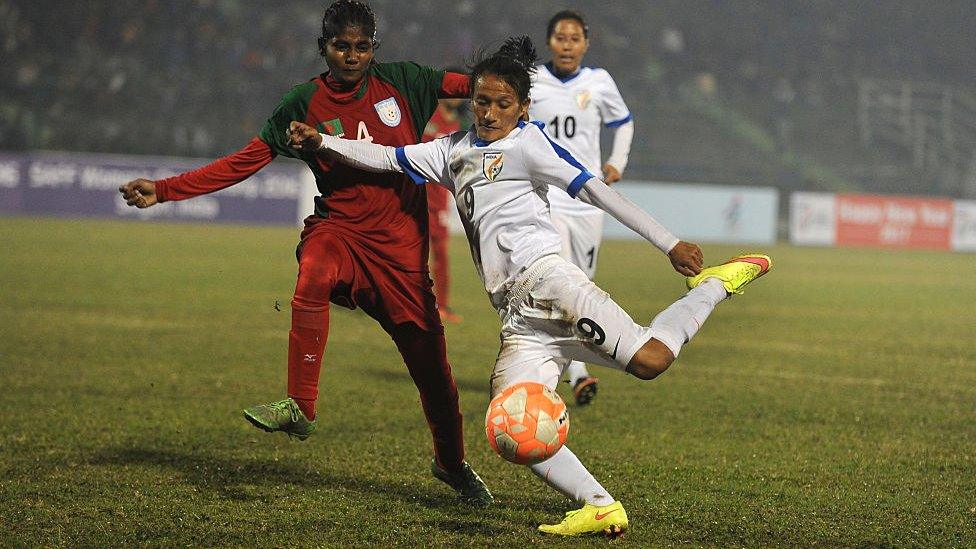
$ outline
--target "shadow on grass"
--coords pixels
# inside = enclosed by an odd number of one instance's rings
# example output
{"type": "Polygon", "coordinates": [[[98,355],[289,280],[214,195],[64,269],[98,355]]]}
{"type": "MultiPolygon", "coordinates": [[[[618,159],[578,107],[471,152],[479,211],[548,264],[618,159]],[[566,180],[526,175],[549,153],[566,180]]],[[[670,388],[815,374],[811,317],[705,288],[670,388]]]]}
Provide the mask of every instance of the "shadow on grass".
{"type": "MultiPolygon", "coordinates": [[[[397,368],[364,367],[359,370],[363,373],[380,380],[402,382],[413,384],[412,378],[404,365],[397,368]]],[[[459,377],[455,372],[455,383],[459,391],[468,391],[481,393],[485,395],[486,401],[490,388],[487,374],[483,378],[477,380],[464,377],[459,377]]]]}
{"type": "Polygon", "coordinates": [[[512,501],[500,501],[486,509],[476,509],[459,503],[447,487],[427,485],[377,478],[356,477],[347,471],[323,471],[293,462],[253,457],[232,457],[211,453],[197,453],[165,448],[120,447],[104,449],[92,456],[89,463],[95,466],[119,467],[140,465],[175,471],[181,479],[200,490],[228,500],[273,503],[282,487],[288,485],[305,490],[325,487],[379,496],[384,501],[397,501],[440,511],[452,515],[451,520],[434,521],[442,530],[479,536],[500,534],[524,527],[531,522],[531,515],[541,512],[551,514],[565,512],[565,503],[555,499],[525,494],[512,501]],[[527,516],[525,521],[512,521],[512,515],[527,516]]]}

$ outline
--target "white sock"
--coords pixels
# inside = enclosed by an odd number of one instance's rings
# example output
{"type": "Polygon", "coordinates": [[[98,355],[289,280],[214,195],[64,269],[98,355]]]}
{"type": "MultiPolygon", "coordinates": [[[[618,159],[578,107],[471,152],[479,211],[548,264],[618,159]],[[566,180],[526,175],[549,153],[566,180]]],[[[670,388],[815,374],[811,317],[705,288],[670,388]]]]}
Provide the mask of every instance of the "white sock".
{"type": "Polygon", "coordinates": [[[716,305],[725,299],[728,295],[721,281],[715,278],[708,278],[655,317],[650,326],[652,337],[664,343],[673,353],[676,358],[682,346],[691,340],[714,309],[716,305]]]}
{"type": "Polygon", "coordinates": [[[587,503],[598,506],[604,506],[612,504],[615,500],[582,464],[576,456],[564,445],[554,456],[542,462],[530,466],[532,471],[550,486],[574,501],[587,503]]]}
{"type": "Polygon", "coordinates": [[[575,384],[577,380],[590,377],[585,365],[585,363],[578,361],[571,361],[565,369],[566,376],[571,384],[575,384]]]}

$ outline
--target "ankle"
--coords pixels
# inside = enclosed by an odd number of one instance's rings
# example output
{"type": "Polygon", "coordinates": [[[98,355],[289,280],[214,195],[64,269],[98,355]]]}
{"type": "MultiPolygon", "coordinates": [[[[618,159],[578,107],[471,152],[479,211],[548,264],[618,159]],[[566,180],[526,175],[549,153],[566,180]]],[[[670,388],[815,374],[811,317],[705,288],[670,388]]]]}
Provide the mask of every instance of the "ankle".
{"type": "Polygon", "coordinates": [[[315,407],[315,400],[293,398],[299,408],[307,419],[310,421],[314,421],[316,412],[315,407]]]}

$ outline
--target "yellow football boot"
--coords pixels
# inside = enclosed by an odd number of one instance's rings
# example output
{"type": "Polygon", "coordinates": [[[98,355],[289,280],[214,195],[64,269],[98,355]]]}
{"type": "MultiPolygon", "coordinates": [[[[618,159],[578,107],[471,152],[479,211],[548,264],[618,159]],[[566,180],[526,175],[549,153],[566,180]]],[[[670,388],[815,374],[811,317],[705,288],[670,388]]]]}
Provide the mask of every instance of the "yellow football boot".
{"type": "Polygon", "coordinates": [[[626,512],[618,500],[612,504],[604,506],[597,506],[590,504],[586,504],[580,509],[567,512],[563,521],[558,524],[549,525],[543,524],[537,528],[544,533],[565,536],[581,536],[601,534],[611,539],[621,536],[627,530],[629,523],[626,512]]]}
{"type": "Polygon", "coordinates": [[[696,276],[686,278],[687,288],[693,289],[709,278],[716,278],[721,280],[726,291],[730,294],[743,294],[742,288],[751,282],[767,273],[773,265],[770,257],[762,254],[745,254],[731,259],[720,265],[705,268],[696,276]]]}

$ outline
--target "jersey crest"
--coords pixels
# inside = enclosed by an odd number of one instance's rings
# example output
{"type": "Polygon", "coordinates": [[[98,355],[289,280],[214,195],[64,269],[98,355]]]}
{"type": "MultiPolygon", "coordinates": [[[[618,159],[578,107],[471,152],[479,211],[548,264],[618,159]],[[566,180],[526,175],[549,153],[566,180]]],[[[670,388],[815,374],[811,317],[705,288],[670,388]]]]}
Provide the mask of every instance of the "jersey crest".
{"type": "Polygon", "coordinates": [[[483,172],[486,178],[490,181],[494,181],[502,169],[504,161],[504,157],[502,152],[485,152],[483,160],[483,172]]]}
{"type": "Polygon", "coordinates": [[[374,104],[374,107],[381,121],[386,125],[390,127],[395,127],[399,125],[401,120],[401,112],[394,98],[390,97],[374,104]]]}
{"type": "Polygon", "coordinates": [[[586,91],[579,92],[576,96],[576,100],[577,104],[581,110],[585,110],[591,99],[592,95],[590,91],[586,90],[586,91]]]}

